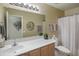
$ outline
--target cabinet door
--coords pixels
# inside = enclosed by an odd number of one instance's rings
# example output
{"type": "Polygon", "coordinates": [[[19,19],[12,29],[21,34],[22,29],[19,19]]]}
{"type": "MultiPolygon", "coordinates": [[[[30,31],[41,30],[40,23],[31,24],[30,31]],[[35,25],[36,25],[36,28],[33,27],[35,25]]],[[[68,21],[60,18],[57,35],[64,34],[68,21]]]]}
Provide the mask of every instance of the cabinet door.
{"type": "Polygon", "coordinates": [[[49,52],[49,51],[48,47],[49,49],[48,45],[41,48],[41,56],[48,56],[49,52]]]}
{"type": "Polygon", "coordinates": [[[29,52],[29,55],[32,56],[40,56],[40,48],[33,50],[29,52]]]}
{"type": "Polygon", "coordinates": [[[19,55],[17,56],[29,56],[29,53],[27,52],[19,55]]]}
{"type": "Polygon", "coordinates": [[[55,54],[55,48],[54,44],[50,44],[49,47],[49,56],[54,56],[55,54]]]}

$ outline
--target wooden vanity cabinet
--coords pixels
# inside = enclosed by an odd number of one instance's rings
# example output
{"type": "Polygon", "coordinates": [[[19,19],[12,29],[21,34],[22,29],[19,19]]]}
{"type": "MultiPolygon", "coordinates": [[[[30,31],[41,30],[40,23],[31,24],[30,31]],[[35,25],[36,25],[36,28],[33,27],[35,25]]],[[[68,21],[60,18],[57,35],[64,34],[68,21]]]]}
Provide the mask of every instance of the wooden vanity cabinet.
{"type": "Polygon", "coordinates": [[[49,44],[40,48],[36,49],[33,50],[23,54],[19,55],[20,56],[54,56],[55,54],[55,49],[54,42],[53,44],[49,44]]]}
{"type": "Polygon", "coordinates": [[[29,52],[25,53],[18,55],[19,56],[29,56],[29,52]]]}
{"type": "Polygon", "coordinates": [[[41,55],[40,52],[40,48],[33,50],[29,52],[29,56],[40,56],[41,55]]]}
{"type": "Polygon", "coordinates": [[[50,44],[41,48],[41,56],[54,56],[54,44],[50,44]]]}
{"type": "Polygon", "coordinates": [[[48,50],[48,46],[45,46],[41,48],[41,56],[48,56],[49,51],[48,50]]]}
{"type": "Polygon", "coordinates": [[[40,48],[36,49],[35,49],[29,52],[24,53],[17,56],[40,56],[41,55],[40,52],[40,48]]]}
{"type": "Polygon", "coordinates": [[[48,49],[49,53],[48,52],[49,56],[54,56],[55,54],[55,45],[53,44],[51,44],[47,47],[49,47],[49,51],[48,49]]]}

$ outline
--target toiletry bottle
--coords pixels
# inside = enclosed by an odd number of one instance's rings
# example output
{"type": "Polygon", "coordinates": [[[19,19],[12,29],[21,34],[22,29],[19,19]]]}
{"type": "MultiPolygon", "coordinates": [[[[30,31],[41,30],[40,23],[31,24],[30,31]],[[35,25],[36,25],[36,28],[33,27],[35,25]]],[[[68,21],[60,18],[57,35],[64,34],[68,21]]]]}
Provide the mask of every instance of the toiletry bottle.
{"type": "Polygon", "coordinates": [[[54,34],[52,38],[57,42],[55,42],[55,46],[58,46],[58,40],[54,34]]]}
{"type": "Polygon", "coordinates": [[[53,34],[52,39],[55,39],[55,36],[53,34]]]}

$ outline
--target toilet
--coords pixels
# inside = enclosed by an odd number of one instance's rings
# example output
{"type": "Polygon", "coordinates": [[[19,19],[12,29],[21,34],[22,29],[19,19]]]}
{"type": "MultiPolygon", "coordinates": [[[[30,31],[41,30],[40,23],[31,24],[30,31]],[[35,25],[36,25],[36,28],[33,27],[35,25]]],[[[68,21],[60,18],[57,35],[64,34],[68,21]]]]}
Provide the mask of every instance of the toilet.
{"type": "Polygon", "coordinates": [[[71,51],[67,48],[65,46],[61,45],[57,45],[59,44],[58,41],[58,40],[55,36],[54,34],[52,38],[56,40],[55,45],[55,55],[58,56],[70,56],[71,55],[71,51]]]}
{"type": "Polygon", "coordinates": [[[55,49],[55,55],[58,56],[70,56],[70,52],[71,54],[70,50],[63,46],[56,46],[55,49]]]}

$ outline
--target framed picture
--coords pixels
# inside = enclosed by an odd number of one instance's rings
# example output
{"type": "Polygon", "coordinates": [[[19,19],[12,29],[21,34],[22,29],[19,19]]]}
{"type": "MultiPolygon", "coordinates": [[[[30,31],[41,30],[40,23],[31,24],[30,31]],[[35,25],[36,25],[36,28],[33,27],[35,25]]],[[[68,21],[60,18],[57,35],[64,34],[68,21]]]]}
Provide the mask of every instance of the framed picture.
{"type": "Polygon", "coordinates": [[[49,24],[49,31],[52,32],[59,30],[58,29],[58,25],[56,24],[49,24]]]}
{"type": "Polygon", "coordinates": [[[54,28],[54,31],[57,31],[58,30],[58,26],[55,22],[55,24],[53,24],[54,28]]]}
{"type": "Polygon", "coordinates": [[[54,27],[53,24],[49,24],[49,31],[52,32],[54,31],[54,27]]]}
{"type": "Polygon", "coordinates": [[[37,27],[37,31],[38,33],[42,33],[43,31],[42,25],[38,25],[37,27]]]}

